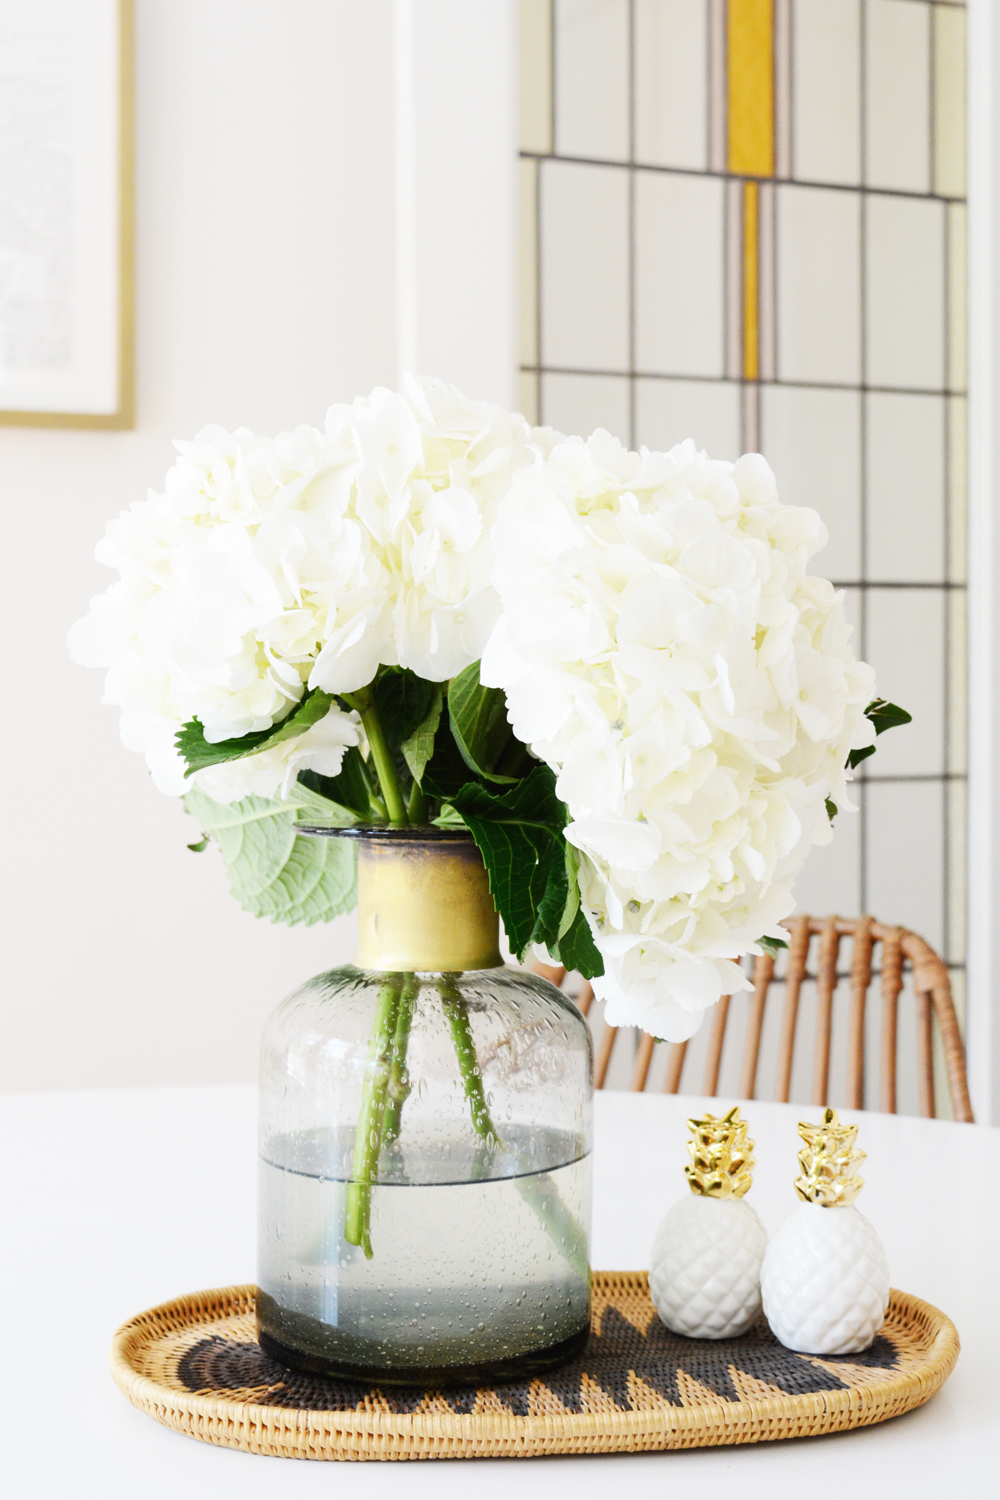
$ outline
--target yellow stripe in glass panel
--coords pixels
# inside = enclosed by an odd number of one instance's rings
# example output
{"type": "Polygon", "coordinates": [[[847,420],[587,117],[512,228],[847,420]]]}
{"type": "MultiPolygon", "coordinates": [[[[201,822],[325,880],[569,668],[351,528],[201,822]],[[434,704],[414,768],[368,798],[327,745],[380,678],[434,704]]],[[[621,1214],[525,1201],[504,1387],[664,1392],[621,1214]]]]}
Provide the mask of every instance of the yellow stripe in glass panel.
{"type": "Polygon", "coordinates": [[[774,173],[774,137],[773,0],[728,0],[727,19],[728,126],[728,168],[733,173],[769,178],[774,173]]]}
{"type": "Polygon", "coordinates": [[[758,230],[759,212],[759,185],[755,182],[745,182],[743,186],[743,378],[755,382],[759,377],[759,236],[758,230]]]}

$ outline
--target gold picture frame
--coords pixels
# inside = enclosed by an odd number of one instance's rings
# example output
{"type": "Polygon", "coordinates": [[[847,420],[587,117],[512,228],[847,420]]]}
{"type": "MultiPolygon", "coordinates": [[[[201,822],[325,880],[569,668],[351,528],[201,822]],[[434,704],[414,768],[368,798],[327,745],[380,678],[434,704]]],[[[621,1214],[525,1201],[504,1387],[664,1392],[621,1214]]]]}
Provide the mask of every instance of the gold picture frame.
{"type": "Polygon", "coordinates": [[[4,158],[13,177],[5,200],[16,205],[18,190],[33,209],[48,187],[52,199],[37,216],[51,231],[53,243],[34,243],[30,215],[0,219],[0,426],[123,429],[134,427],[134,279],[133,0],[0,0],[0,49],[8,54],[4,74],[13,93],[2,119],[17,138],[4,158]],[[17,357],[8,356],[9,332],[13,332],[17,357]]]}

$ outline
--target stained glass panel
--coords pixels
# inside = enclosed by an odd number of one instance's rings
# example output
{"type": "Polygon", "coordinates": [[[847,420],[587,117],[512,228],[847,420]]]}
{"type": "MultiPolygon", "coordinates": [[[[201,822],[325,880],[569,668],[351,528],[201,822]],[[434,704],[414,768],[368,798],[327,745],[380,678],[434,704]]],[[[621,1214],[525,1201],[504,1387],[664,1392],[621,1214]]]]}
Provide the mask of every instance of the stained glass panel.
{"type": "Polygon", "coordinates": [[[525,406],[540,421],[585,433],[602,424],[630,443],[664,447],[690,435],[719,457],[759,448],[771,462],[787,500],[817,507],[832,533],[819,565],[845,590],[860,653],[877,665],[881,688],[911,708],[915,724],[862,769],[858,789],[862,812],[808,866],[799,888],[803,907],[849,915],[866,909],[915,928],[943,948],[961,1002],[964,937],[966,646],[966,178],[965,8],[960,0],[521,0],[522,240],[522,356],[525,406]]]}

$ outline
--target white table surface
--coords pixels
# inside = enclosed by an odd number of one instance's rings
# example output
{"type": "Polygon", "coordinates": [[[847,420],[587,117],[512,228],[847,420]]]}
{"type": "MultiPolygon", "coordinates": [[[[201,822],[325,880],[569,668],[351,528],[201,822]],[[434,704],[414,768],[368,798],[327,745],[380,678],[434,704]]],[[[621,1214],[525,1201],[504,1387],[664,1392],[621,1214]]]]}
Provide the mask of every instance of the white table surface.
{"type": "MultiPolygon", "coordinates": [[[[128,1404],[111,1382],[106,1360],[112,1331],[132,1314],[188,1291],[254,1280],[255,1090],[248,1088],[181,1088],[0,1097],[0,1295],[3,1299],[0,1395],[5,1416],[0,1485],[5,1496],[115,1500],[121,1497],[269,1497],[328,1495],[458,1500],[520,1492],[607,1496],[626,1485],[630,1496],[679,1496],[699,1500],[797,1496],[921,1500],[929,1496],[986,1497],[1000,1494],[1000,1130],[864,1114],[859,1142],[869,1153],[861,1204],[887,1247],[893,1283],[944,1309],[958,1326],[963,1348],[955,1373],[927,1407],[878,1427],[824,1438],[691,1452],[503,1461],[338,1464],[272,1459],[214,1448],[163,1428],[128,1404]]],[[[593,1263],[614,1270],[644,1267],[655,1227],[666,1208],[683,1190],[685,1117],[705,1102],[717,1113],[726,1103],[609,1092],[597,1098],[593,1263]]],[[[758,1102],[745,1107],[759,1163],[751,1199],[771,1230],[792,1206],[798,1118],[818,1111],[758,1102]]]]}

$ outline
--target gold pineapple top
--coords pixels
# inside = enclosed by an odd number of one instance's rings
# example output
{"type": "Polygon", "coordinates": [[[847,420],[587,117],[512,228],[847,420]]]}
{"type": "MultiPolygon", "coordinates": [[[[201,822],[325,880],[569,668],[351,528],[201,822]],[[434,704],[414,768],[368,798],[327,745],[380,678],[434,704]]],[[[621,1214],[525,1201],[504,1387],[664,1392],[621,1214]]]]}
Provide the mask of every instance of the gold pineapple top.
{"type": "Polygon", "coordinates": [[[857,1175],[857,1167],[866,1157],[866,1152],[853,1150],[858,1129],[857,1125],[841,1125],[835,1110],[827,1107],[821,1122],[816,1125],[801,1121],[797,1128],[806,1145],[798,1154],[803,1174],[795,1180],[795,1189],[801,1200],[827,1207],[851,1205],[865,1181],[857,1175]]]}
{"type": "Polygon", "coordinates": [[[687,1123],[693,1137],[687,1147],[690,1159],[685,1171],[692,1193],[722,1199],[740,1199],[751,1187],[754,1162],[752,1154],[754,1142],[747,1137],[747,1122],[740,1119],[738,1106],[734,1106],[724,1116],[716,1117],[709,1113],[700,1119],[689,1119],[687,1123]]]}

